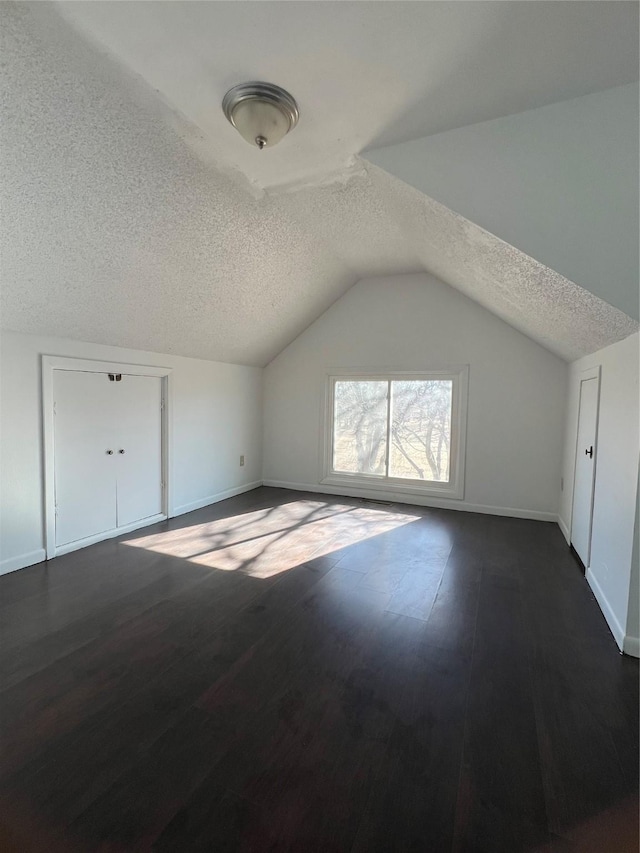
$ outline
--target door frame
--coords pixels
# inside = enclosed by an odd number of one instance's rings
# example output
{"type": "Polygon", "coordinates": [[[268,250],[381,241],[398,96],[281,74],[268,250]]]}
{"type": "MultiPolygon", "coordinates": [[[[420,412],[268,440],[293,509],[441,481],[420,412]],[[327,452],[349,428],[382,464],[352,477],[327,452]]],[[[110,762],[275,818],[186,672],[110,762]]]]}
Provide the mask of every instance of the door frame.
{"type": "Polygon", "coordinates": [[[74,550],[172,516],[173,512],[172,479],[172,397],[173,391],[172,368],[166,367],[46,355],[41,356],[44,498],[44,526],[46,559],[74,550]],[[55,426],[53,382],[55,369],[80,372],[109,373],[156,377],[161,378],[161,391],[162,509],[162,513],[149,519],[62,546],[56,546],[55,527],[55,447],[54,434],[55,426]]]}
{"type": "Polygon", "coordinates": [[[574,519],[573,514],[575,495],[575,485],[578,457],[578,442],[580,418],[582,382],[592,379],[596,379],[597,383],[596,412],[595,427],[594,450],[595,457],[591,490],[589,533],[588,560],[584,567],[586,572],[589,568],[591,556],[592,533],[596,475],[598,460],[598,440],[601,390],[601,364],[579,372],[577,379],[577,413],[575,425],[575,442],[574,465],[571,499],[571,519],[569,533],[569,542],[572,546],[573,523],[574,519]]]}

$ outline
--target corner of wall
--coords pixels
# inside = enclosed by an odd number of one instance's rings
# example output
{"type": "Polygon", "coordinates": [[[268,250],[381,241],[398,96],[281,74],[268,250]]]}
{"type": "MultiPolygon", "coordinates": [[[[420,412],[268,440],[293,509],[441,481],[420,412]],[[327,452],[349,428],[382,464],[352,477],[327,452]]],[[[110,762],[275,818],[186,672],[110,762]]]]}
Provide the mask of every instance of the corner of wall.
{"type": "Polygon", "coordinates": [[[636,658],[640,658],[640,637],[634,636],[626,635],[624,639],[622,651],[628,655],[636,658]]]}
{"type": "Polygon", "coordinates": [[[46,557],[46,551],[42,548],[28,553],[21,554],[17,556],[0,561],[0,575],[7,574],[20,569],[26,568],[45,561],[46,557]]]}
{"type": "Polygon", "coordinates": [[[640,657],[640,463],[638,469],[638,485],[636,499],[636,508],[629,593],[629,604],[627,616],[626,633],[624,641],[624,652],[635,657],[640,657]]]}
{"type": "Polygon", "coordinates": [[[570,530],[568,524],[564,520],[561,515],[558,515],[558,524],[563,535],[568,545],[570,545],[570,530]]]}
{"type": "Polygon", "coordinates": [[[624,651],[626,637],[624,629],[617,617],[602,587],[592,571],[589,567],[586,571],[585,577],[606,620],[610,630],[620,650],[624,651]]]}

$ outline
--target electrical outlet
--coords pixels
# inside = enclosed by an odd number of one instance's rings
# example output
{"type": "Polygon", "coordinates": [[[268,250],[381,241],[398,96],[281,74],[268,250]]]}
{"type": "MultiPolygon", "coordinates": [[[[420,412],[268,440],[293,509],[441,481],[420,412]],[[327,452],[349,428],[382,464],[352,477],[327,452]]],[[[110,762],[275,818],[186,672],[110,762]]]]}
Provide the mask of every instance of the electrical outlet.
{"type": "Polygon", "coordinates": [[[245,465],[245,457],[246,456],[242,455],[240,457],[240,465],[241,467],[245,465]]]}

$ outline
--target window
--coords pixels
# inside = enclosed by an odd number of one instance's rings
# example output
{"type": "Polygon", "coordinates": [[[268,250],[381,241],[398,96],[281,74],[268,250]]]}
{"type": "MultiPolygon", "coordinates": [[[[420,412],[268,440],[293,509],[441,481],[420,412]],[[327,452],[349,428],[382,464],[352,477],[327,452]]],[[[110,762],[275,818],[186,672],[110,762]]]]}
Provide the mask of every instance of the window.
{"type": "Polygon", "coordinates": [[[350,484],[396,491],[416,491],[448,497],[462,497],[467,367],[453,370],[414,374],[361,375],[348,373],[328,377],[328,388],[324,483],[350,484]]]}

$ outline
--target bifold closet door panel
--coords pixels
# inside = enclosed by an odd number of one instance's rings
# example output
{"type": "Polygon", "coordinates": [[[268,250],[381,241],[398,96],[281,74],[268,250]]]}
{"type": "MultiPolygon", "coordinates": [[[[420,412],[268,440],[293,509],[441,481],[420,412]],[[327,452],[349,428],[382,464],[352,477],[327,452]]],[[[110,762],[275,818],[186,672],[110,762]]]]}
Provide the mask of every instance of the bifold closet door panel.
{"type": "Polygon", "coordinates": [[[121,380],[114,383],[116,444],[115,450],[117,473],[117,523],[119,527],[162,513],[162,444],[161,415],[162,387],[160,378],[154,377],[127,375],[123,374],[121,380]]]}
{"type": "Polygon", "coordinates": [[[113,529],[116,525],[116,460],[113,425],[113,384],[107,374],[75,371],[55,370],[53,380],[54,404],[54,432],[56,531],[56,545],[61,546],[113,529]]]}

